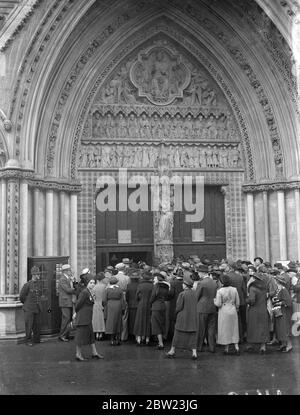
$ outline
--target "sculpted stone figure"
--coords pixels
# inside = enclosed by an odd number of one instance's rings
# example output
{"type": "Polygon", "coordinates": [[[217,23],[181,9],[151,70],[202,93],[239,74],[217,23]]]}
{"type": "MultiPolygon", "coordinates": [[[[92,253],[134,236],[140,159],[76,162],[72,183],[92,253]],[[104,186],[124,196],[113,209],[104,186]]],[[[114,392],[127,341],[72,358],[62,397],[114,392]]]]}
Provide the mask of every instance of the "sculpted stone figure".
{"type": "Polygon", "coordinates": [[[109,112],[106,117],[105,129],[106,137],[109,138],[113,138],[116,136],[115,123],[113,118],[111,114],[109,112]]]}
{"type": "Polygon", "coordinates": [[[170,66],[170,63],[167,56],[164,51],[158,50],[153,56],[152,66],[150,71],[151,77],[151,92],[153,97],[157,99],[158,98],[164,98],[168,97],[169,91],[170,66]]]}
{"type": "Polygon", "coordinates": [[[210,115],[209,118],[206,123],[207,134],[207,138],[212,140],[216,140],[217,138],[218,131],[216,127],[216,121],[213,115],[210,115]]]}
{"type": "Polygon", "coordinates": [[[149,139],[152,138],[150,121],[145,113],[143,113],[140,120],[140,136],[143,138],[149,139]]]}
{"type": "Polygon", "coordinates": [[[126,119],[124,117],[122,113],[120,113],[118,118],[117,121],[117,125],[116,129],[117,133],[117,137],[124,138],[128,137],[128,132],[126,119]]]}
{"type": "Polygon", "coordinates": [[[175,129],[175,138],[182,138],[183,134],[183,123],[180,114],[176,114],[174,121],[175,129]]]}
{"type": "Polygon", "coordinates": [[[206,161],[207,167],[213,167],[213,152],[211,147],[209,146],[207,146],[207,148],[205,152],[206,154],[206,161]]]}
{"type": "Polygon", "coordinates": [[[92,135],[95,137],[100,137],[101,135],[101,130],[102,124],[101,119],[101,115],[99,111],[97,111],[93,114],[92,121],[92,135]]]}
{"type": "MultiPolygon", "coordinates": [[[[173,230],[174,220],[173,215],[172,206],[168,206],[168,204],[166,201],[162,200],[162,204],[160,214],[158,229],[158,237],[159,241],[172,241],[173,230]]],[[[169,204],[171,205],[171,201],[169,204]]]]}
{"type": "Polygon", "coordinates": [[[200,115],[196,118],[194,126],[194,131],[195,137],[202,139],[203,125],[203,116],[202,114],[198,114],[200,115]]]}
{"type": "Polygon", "coordinates": [[[184,133],[184,137],[189,139],[194,137],[194,130],[192,118],[190,114],[188,114],[185,120],[183,125],[184,133]]]}
{"type": "Polygon", "coordinates": [[[219,150],[219,154],[220,166],[225,168],[228,167],[228,150],[224,147],[223,147],[219,150]]]}
{"type": "Polygon", "coordinates": [[[217,100],[216,91],[212,88],[210,88],[205,91],[204,91],[202,96],[203,98],[204,104],[208,106],[216,106],[217,104],[217,100]]]}
{"type": "Polygon", "coordinates": [[[132,112],[129,116],[128,123],[128,132],[130,137],[133,138],[137,138],[139,135],[139,128],[138,123],[134,114],[132,112]]]}

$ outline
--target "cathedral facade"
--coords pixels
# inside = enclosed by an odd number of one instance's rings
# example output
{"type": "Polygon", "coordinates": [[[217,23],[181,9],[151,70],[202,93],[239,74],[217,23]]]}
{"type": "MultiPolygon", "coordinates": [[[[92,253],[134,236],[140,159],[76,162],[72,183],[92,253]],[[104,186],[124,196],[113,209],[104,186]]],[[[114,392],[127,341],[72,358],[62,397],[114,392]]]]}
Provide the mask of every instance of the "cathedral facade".
{"type": "MultiPolygon", "coordinates": [[[[195,254],[209,258],[253,259],[257,255],[270,262],[300,259],[299,90],[299,57],[300,8],[295,1],[237,0],[163,0],[50,0],[35,0],[30,2],[12,1],[8,12],[0,1],[0,195],[0,336],[7,339],[21,336],[24,330],[18,293],[28,277],[28,257],[68,257],[75,274],[86,266],[97,272],[110,262],[126,256],[153,262],[172,261],[174,256],[195,254]],[[128,183],[139,178],[151,200],[150,177],[169,178],[201,177],[203,181],[204,212],[199,223],[185,222],[186,212],[161,206],[157,209],[116,209],[101,211],[99,204],[101,178],[109,177],[113,180],[117,197],[122,191],[120,172],[126,175],[126,189],[131,197],[134,189],[128,183]]],[[[193,198],[197,197],[197,187],[191,186],[193,198]]],[[[170,198],[174,204],[174,188],[170,198]]]]}

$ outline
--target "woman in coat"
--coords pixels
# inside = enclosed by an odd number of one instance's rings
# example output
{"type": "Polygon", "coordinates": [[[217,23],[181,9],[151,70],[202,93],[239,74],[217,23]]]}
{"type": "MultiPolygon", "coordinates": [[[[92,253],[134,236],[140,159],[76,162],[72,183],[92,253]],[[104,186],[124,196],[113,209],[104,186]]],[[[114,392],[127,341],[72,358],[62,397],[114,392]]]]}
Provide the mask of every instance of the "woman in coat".
{"type": "Polygon", "coordinates": [[[164,349],[163,338],[163,334],[165,333],[166,317],[166,308],[165,301],[168,301],[172,296],[170,290],[170,283],[165,281],[165,276],[159,273],[154,273],[154,284],[150,300],[151,308],[151,330],[152,334],[157,336],[158,340],[158,344],[157,348],[160,350],[164,349]]]}
{"type": "Polygon", "coordinates": [[[150,340],[151,328],[151,309],[150,298],[152,293],[153,285],[153,278],[152,274],[148,271],[143,271],[142,278],[138,285],[136,293],[137,309],[135,321],[134,328],[133,332],[136,337],[137,345],[141,345],[143,341],[148,345],[150,340]]]}
{"type": "Polygon", "coordinates": [[[267,307],[267,286],[265,282],[258,273],[253,273],[248,282],[248,296],[246,300],[247,308],[247,342],[251,345],[246,349],[250,351],[253,349],[251,344],[260,344],[260,353],[265,355],[266,349],[266,344],[269,340],[269,315],[267,307]]]}
{"type": "Polygon", "coordinates": [[[219,308],[218,315],[218,328],[217,343],[225,346],[224,354],[229,355],[229,345],[233,343],[235,347],[235,354],[238,355],[240,354],[238,345],[239,339],[238,314],[237,313],[239,306],[239,298],[237,290],[235,287],[230,286],[230,278],[227,274],[223,274],[222,279],[223,287],[218,290],[216,296],[214,300],[215,305],[219,308]]]}
{"type": "Polygon", "coordinates": [[[103,300],[106,322],[105,321],[106,329],[106,334],[111,335],[111,345],[113,346],[122,344],[120,342],[122,327],[122,314],[125,310],[125,301],[122,289],[117,285],[118,279],[113,276],[110,280],[109,284],[106,289],[104,293],[103,300]]]}
{"type": "Polygon", "coordinates": [[[273,310],[275,331],[277,340],[281,342],[281,347],[280,345],[279,351],[286,353],[292,350],[292,346],[290,338],[291,332],[292,301],[290,294],[286,286],[287,282],[282,275],[276,275],[275,280],[277,285],[277,289],[275,293],[272,297],[273,310]]]}
{"type": "Polygon", "coordinates": [[[127,273],[130,275],[130,281],[127,286],[126,291],[126,302],[128,306],[128,336],[130,337],[134,337],[134,326],[136,317],[137,309],[136,292],[138,287],[140,276],[140,270],[136,269],[131,270],[133,271],[127,273]]]}
{"type": "Polygon", "coordinates": [[[93,309],[93,317],[92,322],[96,340],[100,340],[105,332],[104,310],[103,303],[103,299],[106,286],[106,280],[105,275],[102,271],[96,275],[96,284],[93,292],[95,297],[95,301],[93,309]]]}
{"type": "Polygon", "coordinates": [[[176,348],[179,348],[192,350],[192,359],[197,360],[197,303],[196,294],[193,288],[194,281],[189,276],[185,276],[183,280],[183,291],[179,293],[176,304],[176,318],[175,329],[171,348],[167,355],[168,359],[175,357],[175,352],[176,348]]]}
{"type": "Polygon", "coordinates": [[[87,283],[87,287],[81,291],[81,292],[75,306],[76,330],[75,340],[76,346],[76,361],[84,361],[88,359],[83,358],[81,349],[83,345],[91,345],[92,351],[92,358],[98,359],[102,359],[104,356],[99,355],[96,348],[95,343],[92,322],[93,311],[94,301],[93,291],[95,284],[95,277],[90,276],[86,278],[87,283]]]}

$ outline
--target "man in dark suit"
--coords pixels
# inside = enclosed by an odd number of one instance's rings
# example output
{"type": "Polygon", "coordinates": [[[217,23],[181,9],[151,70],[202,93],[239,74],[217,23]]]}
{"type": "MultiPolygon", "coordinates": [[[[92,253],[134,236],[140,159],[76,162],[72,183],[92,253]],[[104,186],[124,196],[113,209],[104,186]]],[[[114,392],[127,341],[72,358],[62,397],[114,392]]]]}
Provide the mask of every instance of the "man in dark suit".
{"type": "Polygon", "coordinates": [[[247,288],[245,280],[242,275],[238,272],[237,268],[236,263],[232,262],[233,263],[228,264],[226,272],[230,278],[230,284],[237,289],[239,296],[240,304],[238,312],[239,332],[240,342],[244,341],[246,337],[247,324],[246,323],[246,306],[247,288]]]}
{"type": "Polygon", "coordinates": [[[202,280],[199,281],[196,291],[197,307],[198,324],[197,337],[197,348],[201,353],[206,335],[207,336],[208,346],[211,353],[215,353],[216,331],[216,322],[217,312],[216,308],[214,304],[214,299],[216,295],[217,287],[216,282],[208,273],[208,266],[202,265],[199,269],[202,275],[202,280]]]}
{"type": "Polygon", "coordinates": [[[61,325],[61,329],[59,335],[59,340],[66,342],[69,341],[69,336],[72,329],[71,320],[72,322],[73,308],[73,294],[75,294],[76,290],[73,285],[72,276],[71,266],[68,264],[64,264],[62,267],[62,271],[63,273],[59,280],[58,286],[59,298],[59,307],[61,308],[62,316],[61,325]]]}
{"type": "Polygon", "coordinates": [[[29,346],[33,346],[33,343],[44,343],[40,338],[41,316],[42,307],[41,302],[42,291],[40,279],[40,272],[38,267],[33,267],[31,271],[32,275],[31,280],[24,284],[21,290],[20,295],[20,300],[23,304],[23,308],[25,320],[26,344],[29,346]]]}

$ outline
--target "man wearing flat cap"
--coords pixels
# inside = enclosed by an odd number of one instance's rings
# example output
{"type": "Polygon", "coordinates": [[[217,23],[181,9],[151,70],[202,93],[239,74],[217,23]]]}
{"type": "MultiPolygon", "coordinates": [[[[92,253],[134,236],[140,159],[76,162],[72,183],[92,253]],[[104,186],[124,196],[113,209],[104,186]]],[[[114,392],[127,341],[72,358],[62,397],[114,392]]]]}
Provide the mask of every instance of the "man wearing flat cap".
{"type": "Polygon", "coordinates": [[[66,342],[68,342],[72,328],[71,324],[73,312],[73,295],[75,294],[76,290],[73,285],[72,276],[71,266],[68,264],[64,264],[62,267],[62,274],[59,280],[58,284],[59,302],[59,306],[61,309],[62,316],[61,325],[61,329],[59,335],[59,340],[66,342]]]}

